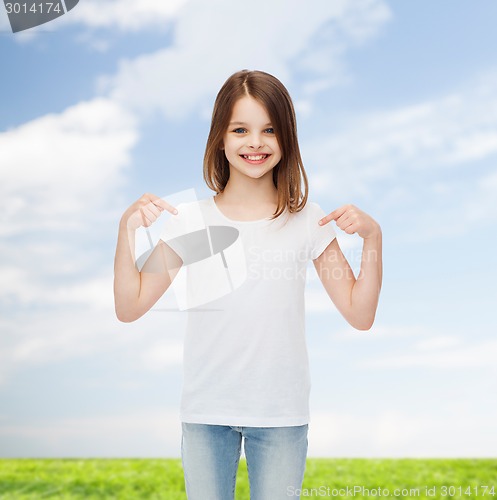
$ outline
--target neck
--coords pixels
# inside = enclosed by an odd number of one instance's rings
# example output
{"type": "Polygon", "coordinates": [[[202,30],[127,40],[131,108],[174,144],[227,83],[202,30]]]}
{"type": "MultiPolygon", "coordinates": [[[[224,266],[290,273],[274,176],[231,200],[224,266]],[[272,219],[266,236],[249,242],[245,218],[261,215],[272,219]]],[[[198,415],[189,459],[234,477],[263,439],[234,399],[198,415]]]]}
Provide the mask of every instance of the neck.
{"type": "Polygon", "coordinates": [[[218,198],[223,198],[223,201],[228,204],[242,203],[246,206],[259,206],[262,204],[277,204],[278,196],[278,191],[274,185],[272,178],[272,171],[268,172],[263,178],[255,179],[237,175],[236,170],[231,168],[230,177],[224,189],[221,194],[217,195],[218,198]]]}

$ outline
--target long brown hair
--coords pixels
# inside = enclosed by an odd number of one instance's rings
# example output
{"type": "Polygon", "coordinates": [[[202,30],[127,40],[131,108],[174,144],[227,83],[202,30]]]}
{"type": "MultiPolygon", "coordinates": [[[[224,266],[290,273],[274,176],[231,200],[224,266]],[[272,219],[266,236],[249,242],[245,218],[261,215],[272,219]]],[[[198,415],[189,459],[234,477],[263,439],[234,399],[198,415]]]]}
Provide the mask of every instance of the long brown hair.
{"type": "Polygon", "coordinates": [[[264,106],[271,120],[282,155],[280,162],[273,169],[273,182],[278,192],[278,202],[276,211],[271,220],[276,218],[287,208],[290,213],[297,212],[303,209],[307,201],[308,193],[308,182],[302,161],[298,143],[296,117],[294,107],[290,96],[286,88],[276,77],[261,71],[242,70],[232,75],[223,85],[216,98],[212,115],[211,125],[204,156],[203,172],[205,181],[208,187],[218,193],[223,191],[229,179],[229,163],[222,148],[223,138],[228,128],[234,105],[238,99],[247,95],[256,99],[264,106]],[[301,187],[302,180],[304,185],[303,191],[301,187]]]}

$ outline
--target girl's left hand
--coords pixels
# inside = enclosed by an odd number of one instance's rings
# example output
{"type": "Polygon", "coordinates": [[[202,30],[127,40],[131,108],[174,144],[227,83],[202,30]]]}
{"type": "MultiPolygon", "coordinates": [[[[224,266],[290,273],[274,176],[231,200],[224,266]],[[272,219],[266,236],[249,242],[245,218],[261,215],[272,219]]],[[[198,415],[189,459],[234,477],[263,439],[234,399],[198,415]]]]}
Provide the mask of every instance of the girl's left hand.
{"type": "Polygon", "coordinates": [[[381,234],[381,229],[378,223],[370,216],[353,205],[347,204],[335,210],[320,220],[318,225],[324,225],[332,220],[335,220],[338,227],[348,234],[352,234],[357,233],[361,238],[366,239],[381,234]]]}

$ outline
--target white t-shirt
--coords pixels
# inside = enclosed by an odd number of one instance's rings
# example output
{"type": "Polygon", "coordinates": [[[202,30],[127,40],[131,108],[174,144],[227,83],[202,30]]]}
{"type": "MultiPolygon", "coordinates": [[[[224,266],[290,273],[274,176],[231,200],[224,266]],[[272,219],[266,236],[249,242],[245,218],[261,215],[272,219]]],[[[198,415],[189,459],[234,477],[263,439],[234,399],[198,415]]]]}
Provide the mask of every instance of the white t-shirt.
{"type": "Polygon", "coordinates": [[[326,214],[318,204],[309,201],[301,212],[290,214],[286,211],[275,220],[237,221],[229,219],[220,211],[212,196],[197,202],[177,205],[179,214],[168,219],[161,237],[183,258],[184,264],[172,286],[183,272],[192,274],[185,282],[196,298],[191,308],[185,301],[188,316],[184,348],[183,383],[180,417],[183,422],[225,425],[268,427],[304,425],[309,422],[310,378],[305,333],[305,313],[304,292],[307,266],[310,259],[316,259],[336,236],[331,223],[319,227],[318,222],[326,214]],[[205,226],[204,231],[191,222],[200,212],[205,226]],[[202,288],[213,292],[211,297],[200,292],[202,288]],[[180,232],[186,236],[178,239],[180,232]]]}

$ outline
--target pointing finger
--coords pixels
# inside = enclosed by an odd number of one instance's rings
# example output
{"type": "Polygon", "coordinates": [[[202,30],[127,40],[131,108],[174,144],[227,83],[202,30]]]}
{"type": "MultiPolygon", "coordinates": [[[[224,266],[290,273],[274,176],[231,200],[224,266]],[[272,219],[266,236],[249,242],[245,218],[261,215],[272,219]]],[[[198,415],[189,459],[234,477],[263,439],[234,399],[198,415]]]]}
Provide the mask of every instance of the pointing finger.
{"type": "Polygon", "coordinates": [[[347,205],[345,205],[343,206],[338,208],[329,214],[330,220],[336,220],[344,214],[347,210],[347,205]]]}
{"type": "Polygon", "coordinates": [[[155,198],[157,199],[152,200],[154,205],[158,207],[162,210],[166,210],[171,213],[173,214],[177,214],[178,212],[176,208],[164,200],[160,198],[155,198]]]}
{"type": "Polygon", "coordinates": [[[346,210],[346,206],[345,206],[338,208],[331,212],[331,213],[324,217],[319,221],[319,225],[323,225],[329,222],[329,221],[338,219],[346,210]]]}

